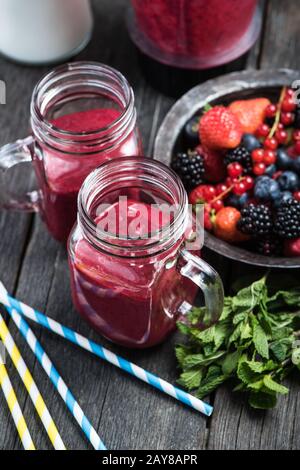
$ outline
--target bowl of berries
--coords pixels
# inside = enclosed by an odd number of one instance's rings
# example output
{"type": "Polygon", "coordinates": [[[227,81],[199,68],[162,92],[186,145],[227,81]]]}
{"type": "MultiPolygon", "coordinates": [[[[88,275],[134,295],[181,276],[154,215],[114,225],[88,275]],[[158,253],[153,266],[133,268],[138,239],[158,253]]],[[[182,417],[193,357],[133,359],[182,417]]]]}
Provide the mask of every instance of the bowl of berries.
{"type": "Polygon", "coordinates": [[[248,71],[233,73],[208,81],[192,89],[176,102],[165,118],[160,128],[155,142],[154,157],[173,168],[181,179],[188,193],[190,202],[197,211],[198,204],[204,204],[205,245],[210,249],[229,258],[250,264],[271,267],[300,267],[300,106],[297,102],[297,91],[292,87],[297,85],[299,72],[287,69],[248,71]]]}

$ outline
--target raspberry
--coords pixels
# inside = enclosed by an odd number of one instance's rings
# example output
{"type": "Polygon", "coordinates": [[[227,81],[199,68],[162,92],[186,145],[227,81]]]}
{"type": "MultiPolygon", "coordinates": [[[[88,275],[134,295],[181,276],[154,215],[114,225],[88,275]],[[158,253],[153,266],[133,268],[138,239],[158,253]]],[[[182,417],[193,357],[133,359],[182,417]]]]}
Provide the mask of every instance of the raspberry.
{"type": "Polygon", "coordinates": [[[272,212],[267,206],[263,205],[258,205],[250,204],[244,207],[241,212],[241,219],[239,220],[238,227],[240,231],[246,234],[251,235],[257,237],[269,235],[272,233],[272,228],[273,224],[272,217],[272,212]]]}
{"type": "Polygon", "coordinates": [[[176,172],[181,179],[185,187],[190,190],[203,183],[203,176],[205,172],[204,166],[204,162],[203,157],[195,153],[189,153],[191,154],[183,153],[178,153],[173,160],[171,165],[172,169],[176,172]]]}

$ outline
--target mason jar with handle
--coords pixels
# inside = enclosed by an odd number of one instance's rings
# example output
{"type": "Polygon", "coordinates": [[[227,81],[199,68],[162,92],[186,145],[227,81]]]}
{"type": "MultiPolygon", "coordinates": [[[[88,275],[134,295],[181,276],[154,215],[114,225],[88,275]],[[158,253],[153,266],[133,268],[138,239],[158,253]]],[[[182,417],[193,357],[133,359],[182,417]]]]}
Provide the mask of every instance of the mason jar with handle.
{"type": "Polygon", "coordinates": [[[31,102],[31,136],[0,148],[0,209],[40,212],[52,236],[59,241],[66,241],[76,218],[78,192],[86,176],[104,161],[117,157],[142,153],[141,143],[136,124],[136,113],[133,90],[123,75],[116,70],[103,64],[90,62],[76,62],[56,68],[42,79],[34,89],[31,102]],[[9,186],[10,174],[8,170],[21,163],[32,163],[37,182],[37,189],[22,196],[16,196],[14,189],[9,186]]]}
{"type": "Polygon", "coordinates": [[[73,301],[78,312],[98,332],[113,342],[132,348],[146,348],[162,342],[176,327],[176,321],[193,307],[199,287],[203,291],[206,308],[198,327],[206,328],[218,320],[223,308],[223,291],[222,282],[217,272],[201,258],[200,249],[204,225],[195,224],[194,218],[190,216],[187,194],[178,176],[166,166],[159,162],[145,157],[125,157],[106,162],[88,176],[80,191],[78,199],[78,220],[69,238],[68,249],[73,301]]]}

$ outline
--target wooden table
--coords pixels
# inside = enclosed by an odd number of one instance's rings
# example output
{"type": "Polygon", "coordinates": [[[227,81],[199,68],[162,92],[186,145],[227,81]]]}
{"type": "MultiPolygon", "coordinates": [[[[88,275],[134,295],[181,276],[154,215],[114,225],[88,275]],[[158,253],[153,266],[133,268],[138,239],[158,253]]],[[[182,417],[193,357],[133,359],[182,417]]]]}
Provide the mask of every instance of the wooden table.
{"type": "MultiPolygon", "coordinates": [[[[277,408],[269,413],[250,411],[243,397],[231,392],[229,387],[223,387],[209,398],[215,407],[213,417],[207,419],[96,358],[46,331],[34,326],[35,332],[105,442],[110,449],[300,449],[300,409],[299,378],[290,381],[290,395],[281,399],[277,408]]],[[[88,336],[106,344],[102,338],[94,334],[73,309],[70,296],[67,260],[65,248],[51,239],[37,215],[3,212],[0,216],[0,276],[9,290],[19,298],[88,336]]],[[[93,38],[87,49],[79,55],[78,60],[96,60],[116,67],[125,74],[135,90],[139,121],[146,154],[151,155],[154,140],[158,127],[174,100],[154,91],[145,81],[138,65],[136,53],[126,31],[124,19],[127,1],[123,0],[94,0],[95,18],[95,30],[93,38]]],[[[269,0],[264,3],[264,25],[261,37],[247,58],[246,68],[288,67],[296,69],[300,67],[299,40],[300,8],[296,0],[269,0]]],[[[0,145],[27,134],[30,96],[35,83],[50,67],[35,68],[19,66],[0,58],[0,78],[7,83],[7,104],[0,107],[0,145]]],[[[33,356],[12,325],[12,331],[61,431],[68,449],[88,449],[89,445],[33,356]]],[[[142,366],[174,383],[178,375],[174,353],[175,336],[167,342],[149,351],[131,352],[109,345],[112,350],[117,351],[142,366]]],[[[51,447],[24,388],[8,359],[8,367],[31,431],[38,448],[47,449],[51,447]]],[[[20,443],[5,402],[0,393],[0,449],[20,449],[20,443]]],[[[227,289],[237,277],[260,272],[205,252],[205,256],[222,274],[227,289]]],[[[299,276],[299,272],[293,271],[293,276],[299,276]]]]}

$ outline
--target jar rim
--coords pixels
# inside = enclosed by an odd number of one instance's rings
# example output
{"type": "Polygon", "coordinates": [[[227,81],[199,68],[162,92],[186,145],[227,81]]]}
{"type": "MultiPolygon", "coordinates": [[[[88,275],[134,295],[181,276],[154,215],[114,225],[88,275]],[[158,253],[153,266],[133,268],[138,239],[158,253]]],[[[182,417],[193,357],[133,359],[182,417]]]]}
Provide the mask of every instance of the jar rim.
{"type": "MultiPolygon", "coordinates": [[[[56,67],[38,81],[33,91],[31,102],[31,118],[33,130],[44,136],[48,135],[62,143],[69,145],[73,143],[88,144],[92,144],[94,140],[98,141],[103,139],[103,135],[110,132],[115,133],[125,128],[135,115],[134,98],[134,94],[132,88],[123,74],[114,68],[100,62],[86,61],[79,61],[65,64],[56,67]],[[123,91],[124,107],[118,116],[108,124],[102,127],[87,131],[69,131],[61,128],[52,123],[44,114],[41,109],[45,95],[49,89],[54,85],[56,81],[66,78],[70,78],[77,73],[94,74],[98,74],[115,79],[123,91]]],[[[53,95],[60,93],[56,89],[53,95]]]]}
{"type": "MultiPolygon", "coordinates": [[[[167,249],[174,245],[184,235],[188,221],[188,200],[186,192],[180,179],[175,172],[164,164],[152,158],[141,156],[126,156],[112,159],[104,163],[95,169],[85,180],[78,194],[78,222],[83,232],[83,234],[94,247],[108,251],[112,254],[128,257],[144,257],[167,249]],[[159,235],[159,237],[155,237],[153,241],[142,245],[135,243],[137,240],[122,236],[113,235],[99,228],[89,213],[87,206],[87,200],[95,184],[100,182],[99,178],[110,178],[114,169],[121,171],[123,166],[124,171],[132,171],[136,164],[139,169],[159,171],[160,177],[165,179],[172,185],[177,193],[177,209],[173,219],[169,225],[163,226],[156,231],[155,235],[159,235]],[[127,240],[131,243],[125,246],[117,244],[121,241],[127,240]],[[172,234],[171,239],[166,236],[172,234]]],[[[157,186],[160,182],[156,180],[157,186]]],[[[138,177],[143,177],[140,173],[138,177]]],[[[137,239],[140,243],[141,238],[137,239]]],[[[102,190],[104,190],[104,184],[102,190]]]]}

